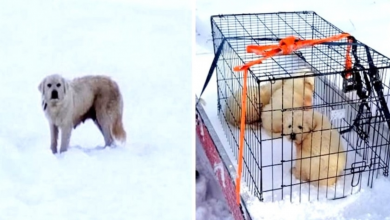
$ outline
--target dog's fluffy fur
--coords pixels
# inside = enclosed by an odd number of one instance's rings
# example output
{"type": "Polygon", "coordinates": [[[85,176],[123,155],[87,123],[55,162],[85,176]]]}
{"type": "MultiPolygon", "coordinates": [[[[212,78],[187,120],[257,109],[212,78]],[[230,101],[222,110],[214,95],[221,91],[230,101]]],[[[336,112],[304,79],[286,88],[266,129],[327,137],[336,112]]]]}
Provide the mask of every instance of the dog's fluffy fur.
{"type": "MultiPolygon", "coordinates": [[[[267,83],[260,86],[260,92],[257,86],[247,86],[247,93],[246,106],[245,123],[247,124],[251,124],[255,123],[260,122],[261,116],[262,107],[269,103],[272,93],[281,87],[282,87],[282,82],[283,81],[279,80],[274,83],[267,83]]],[[[238,89],[232,96],[228,97],[227,101],[227,105],[225,109],[225,113],[226,119],[229,123],[237,127],[240,127],[241,117],[242,90],[243,89],[238,89]]]]}
{"type": "Polygon", "coordinates": [[[342,174],[346,161],[344,149],[340,136],[337,130],[333,129],[330,122],[327,117],[316,111],[312,110],[303,111],[298,110],[286,112],[286,116],[285,123],[283,127],[283,134],[287,136],[287,138],[295,143],[296,149],[296,159],[295,166],[292,170],[293,175],[298,179],[302,181],[314,181],[313,184],[322,186],[326,185],[330,186],[336,183],[337,179],[336,176],[342,174]]]}
{"type": "Polygon", "coordinates": [[[53,153],[57,153],[57,143],[59,130],[61,130],[61,139],[60,152],[66,151],[68,147],[72,130],[82,122],[88,119],[92,119],[95,123],[103,135],[105,142],[105,146],[112,146],[114,139],[122,142],[126,142],[126,133],[122,125],[123,102],[121,93],[117,84],[109,78],[104,76],[86,76],[69,81],[57,74],[45,77],[39,85],[39,90],[42,95],[42,107],[46,117],[49,122],[51,134],[51,149],[53,153]]]}
{"type": "MultiPolygon", "coordinates": [[[[302,107],[307,107],[312,106],[312,101],[314,89],[314,77],[301,77],[299,78],[287,79],[283,81],[283,86],[278,89],[272,93],[271,99],[268,104],[264,106],[261,116],[262,125],[265,130],[270,133],[281,133],[283,128],[282,127],[282,120],[283,116],[282,114],[283,110],[291,108],[302,107]]],[[[311,71],[308,69],[302,69],[297,75],[303,76],[311,71]]]]}

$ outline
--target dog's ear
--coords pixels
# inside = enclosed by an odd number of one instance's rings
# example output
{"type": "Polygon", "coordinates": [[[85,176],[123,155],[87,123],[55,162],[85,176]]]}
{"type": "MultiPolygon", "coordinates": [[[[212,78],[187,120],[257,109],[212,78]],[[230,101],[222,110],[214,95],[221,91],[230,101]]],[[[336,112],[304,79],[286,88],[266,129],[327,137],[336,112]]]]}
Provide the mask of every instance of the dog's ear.
{"type": "Polygon", "coordinates": [[[64,78],[62,78],[62,82],[64,90],[64,94],[66,94],[69,89],[69,84],[68,80],[67,80],[64,78]]]}
{"type": "Polygon", "coordinates": [[[304,120],[305,125],[308,126],[309,130],[312,131],[317,127],[317,124],[315,118],[314,120],[314,116],[315,112],[310,110],[306,111],[304,111],[302,112],[304,120]]]}
{"type": "Polygon", "coordinates": [[[38,89],[43,95],[44,93],[44,89],[45,85],[44,87],[45,83],[45,80],[42,80],[38,87],[38,89]]]}

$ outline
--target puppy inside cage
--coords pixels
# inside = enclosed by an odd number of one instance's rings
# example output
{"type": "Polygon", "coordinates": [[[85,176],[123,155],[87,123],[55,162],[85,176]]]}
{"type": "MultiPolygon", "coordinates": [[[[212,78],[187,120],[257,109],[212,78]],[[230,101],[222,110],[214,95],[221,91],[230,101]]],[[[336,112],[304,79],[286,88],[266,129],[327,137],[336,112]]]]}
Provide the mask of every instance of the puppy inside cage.
{"type": "MultiPolygon", "coordinates": [[[[370,183],[374,171],[385,167],[386,163],[379,152],[381,144],[376,143],[372,133],[373,129],[379,131],[378,127],[381,121],[372,110],[376,105],[373,100],[367,104],[372,107],[370,111],[366,111],[359,116],[360,125],[353,130],[349,130],[357,116],[361,101],[356,95],[348,97],[340,91],[343,81],[333,75],[315,76],[305,65],[295,71],[295,75],[291,73],[291,78],[277,79],[272,82],[266,82],[259,86],[255,86],[251,88],[261,88],[256,92],[261,99],[253,98],[254,93],[248,93],[248,104],[258,106],[247,111],[248,118],[261,125],[260,130],[250,126],[245,135],[244,179],[255,184],[248,184],[261,200],[275,200],[288,198],[292,201],[306,199],[310,200],[324,198],[331,199],[342,198],[349,194],[360,190],[363,180],[363,175],[370,183]],[[268,86],[267,93],[260,94],[268,86]],[[339,131],[349,131],[342,134],[339,131]],[[370,130],[372,139],[369,140],[370,130]],[[269,98],[263,94],[270,94],[269,98]],[[364,140],[362,134],[366,134],[364,140]]],[[[232,109],[240,109],[238,101],[235,106],[231,106],[233,95],[241,93],[237,92],[230,96],[226,96],[223,107],[224,111],[225,129],[230,131],[232,135],[231,141],[238,145],[239,128],[229,120],[240,113],[232,113],[232,109]]]]}
{"type": "MultiPolygon", "coordinates": [[[[348,195],[360,191],[364,181],[369,185],[373,183],[374,171],[389,169],[386,159],[387,147],[384,142],[388,142],[388,135],[380,130],[384,125],[375,96],[367,97],[364,102],[357,95],[355,90],[349,93],[343,93],[343,79],[340,74],[316,74],[317,70],[294,55],[275,58],[264,63],[266,65],[273,62],[285,63],[289,62],[293,64],[283,76],[274,74],[272,80],[262,82],[257,85],[258,79],[249,79],[251,91],[247,93],[247,123],[260,125],[257,127],[249,126],[245,133],[244,179],[250,189],[260,200],[273,201],[287,199],[294,201],[344,198],[348,195]]],[[[242,78],[238,75],[228,77],[220,75],[219,89],[223,126],[231,145],[235,146],[232,151],[237,155],[239,130],[238,121],[232,119],[239,119],[242,78]]],[[[278,73],[275,67],[274,72],[278,73]]]]}
{"type": "MultiPolygon", "coordinates": [[[[295,202],[329,199],[339,199],[360,191],[365,186],[372,187],[375,178],[388,175],[390,156],[390,114],[389,110],[390,78],[386,73],[390,66],[390,59],[362,43],[348,37],[337,38],[333,44],[323,42],[278,56],[271,56],[256,63],[248,68],[245,122],[242,180],[252,194],[262,201],[288,200],[295,202]]],[[[218,107],[220,120],[233,154],[238,160],[241,114],[242,110],[243,72],[233,71],[234,67],[247,64],[274,51],[290,50],[287,39],[293,44],[301,42],[291,35],[310,43],[314,39],[332,38],[334,36],[345,36],[342,31],[313,12],[287,12],[212,16],[211,21],[214,47],[216,56],[215,70],[217,75],[218,107]],[[270,48],[255,54],[247,52],[257,48],[270,48]]]]}
{"type": "Polygon", "coordinates": [[[291,172],[295,178],[301,181],[308,181],[318,186],[331,186],[335,184],[338,178],[343,172],[346,160],[344,148],[339,133],[336,129],[333,129],[331,123],[328,118],[319,112],[314,110],[308,110],[306,111],[300,110],[286,112],[285,119],[283,126],[283,134],[286,135],[287,139],[293,142],[296,148],[295,165],[291,170],[291,172]]]}

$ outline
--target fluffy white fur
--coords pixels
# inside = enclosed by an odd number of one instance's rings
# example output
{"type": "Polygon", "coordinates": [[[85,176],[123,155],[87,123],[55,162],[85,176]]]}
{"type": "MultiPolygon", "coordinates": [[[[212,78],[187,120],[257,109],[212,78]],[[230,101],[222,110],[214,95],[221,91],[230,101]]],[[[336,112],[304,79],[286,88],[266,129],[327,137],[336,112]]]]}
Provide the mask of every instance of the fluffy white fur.
{"type": "Polygon", "coordinates": [[[45,77],[39,85],[39,90],[42,95],[42,108],[49,123],[51,135],[51,149],[53,153],[57,153],[57,144],[59,129],[61,132],[61,141],[60,152],[66,151],[68,147],[72,130],[82,122],[88,119],[92,119],[103,134],[106,146],[112,146],[114,138],[123,142],[126,140],[126,133],[123,128],[122,121],[123,104],[122,97],[117,84],[109,78],[104,76],[86,76],[69,81],[59,75],[56,74],[45,77]]]}
{"type": "Polygon", "coordinates": [[[280,88],[273,92],[270,100],[268,104],[264,106],[262,110],[261,119],[263,128],[269,133],[271,134],[275,133],[278,134],[282,133],[283,115],[284,110],[291,108],[304,107],[308,107],[312,106],[312,101],[314,89],[314,77],[303,77],[312,71],[308,69],[302,69],[299,73],[294,75],[298,75],[301,77],[297,78],[288,79],[284,80],[283,84],[280,88]]]}
{"type": "Polygon", "coordinates": [[[313,185],[326,186],[324,185],[330,186],[335,184],[337,180],[337,175],[340,175],[343,171],[346,161],[346,157],[340,136],[337,130],[332,128],[331,124],[327,117],[316,111],[312,110],[303,111],[300,110],[296,111],[289,111],[285,113],[286,118],[283,128],[283,134],[288,136],[286,137],[295,143],[296,149],[296,158],[295,167],[292,168],[292,172],[295,177],[302,181],[311,181],[313,185]]]}
{"type": "MultiPolygon", "coordinates": [[[[261,116],[262,107],[269,103],[272,93],[281,87],[283,82],[279,80],[274,83],[267,83],[259,87],[257,86],[248,86],[247,91],[246,107],[245,122],[247,124],[255,124],[260,122],[261,116]]],[[[231,124],[237,127],[240,127],[241,117],[242,93],[242,89],[238,89],[232,96],[228,97],[226,106],[225,111],[225,116],[227,121],[231,124]]]]}

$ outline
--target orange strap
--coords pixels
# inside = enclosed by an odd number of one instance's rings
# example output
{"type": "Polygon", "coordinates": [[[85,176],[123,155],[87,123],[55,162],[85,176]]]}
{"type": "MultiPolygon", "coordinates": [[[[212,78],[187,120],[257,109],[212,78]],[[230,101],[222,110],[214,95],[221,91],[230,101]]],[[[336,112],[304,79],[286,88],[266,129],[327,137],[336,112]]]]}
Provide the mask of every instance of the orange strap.
{"type": "Polygon", "coordinates": [[[246,108],[247,88],[247,75],[248,71],[246,68],[244,71],[244,80],[243,84],[242,101],[241,106],[242,106],[241,110],[242,110],[241,116],[240,135],[239,146],[238,174],[236,178],[236,184],[237,182],[236,189],[236,194],[237,204],[240,204],[240,186],[242,170],[243,147],[244,138],[243,137],[245,129],[245,122],[246,108]]]}
{"type": "MultiPolygon", "coordinates": [[[[238,171],[236,179],[236,200],[239,205],[240,203],[240,189],[242,169],[243,151],[245,127],[246,102],[247,94],[247,79],[248,69],[254,65],[263,63],[261,62],[266,59],[279,55],[288,55],[297,50],[303,48],[308,47],[327,42],[337,41],[350,36],[348,33],[341,34],[322,39],[302,40],[293,36],[290,36],[280,40],[278,45],[251,45],[247,46],[247,53],[254,53],[263,57],[249,62],[241,66],[234,67],[234,71],[244,71],[244,77],[241,108],[242,106],[239,146],[238,167],[238,171]]],[[[352,70],[352,61],[350,56],[351,44],[348,44],[345,65],[345,70],[352,70]]],[[[350,76],[352,72],[347,72],[346,78],[350,76]]],[[[350,40],[348,42],[352,43],[350,40]]]]}
{"type": "MultiPolygon", "coordinates": [[[[349,78],[352,74],[351,69],[352,71],[352,61],[350,55],[349,56],[351,49],[351,44],[349,44],[347,46],[347,50],[346,54],[347,53],[346,57],[345,66],[346,73],[345,78],[349,78]]],[[[348,39],[348,41],[349,43],[353,43],[352,39],[348,39]]]]}
{"type": "MultiPolygon", "coordinates": [[[[278,55],[288,55],[297,50],[307,47],[322,43],[336,41],[347,37],[351,35],[344,33],[341,34],[322,39],[302,40],[293,36],[289,36],[285,38],[280,40],[278,45],[265,45],[261,46],[257,45],[251,45],[247,46],[247,53],[254,53],[263,57],[257,60],[252,61],[242,66],[234,67],[234,71],[241,71],[254,65],[262,63],[262,61],[268,58],[278,55]]],[[[349,57],[349,52],[348,55],[349,57]]]]}

